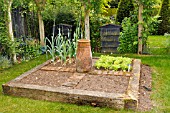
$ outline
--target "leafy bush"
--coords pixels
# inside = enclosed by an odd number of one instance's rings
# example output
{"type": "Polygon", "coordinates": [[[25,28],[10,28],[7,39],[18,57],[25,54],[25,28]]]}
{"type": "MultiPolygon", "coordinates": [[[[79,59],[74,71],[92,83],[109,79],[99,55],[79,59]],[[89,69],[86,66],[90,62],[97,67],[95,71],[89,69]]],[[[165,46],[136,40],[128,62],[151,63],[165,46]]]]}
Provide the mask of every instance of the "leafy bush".
{"type": "Polygon", "coordinates": [[[112,23],[112,20],[111,22],[110,18],[102,16],[103,15],[93,15],[90,19],[90,33],[91,43],[91,47],[93,52],[100,52],[101,47],[100,28],[101,26],[108,23],[112,23]]]}
{"type": "Polygon", "coordinates": [[[0,70],[3,69],[11,67],[11,65],[12,65],[10,60],[6,57],[4,56],[0,56],[0,70]]]}
{"type": "Polygon", "coordinates": [[[170,1],[168,0],[163,0],[162,3],[159,15],[160,16],[160,20],[162,20],[160,24],[159,23],[158,32],[159,35],[163,35],[165,33],[170,33],[170,16],[169,18],[170,12],[170,5],[169,7],[170,1]]]}
{"type": "Polygon", "coordinates": [[[125,18],[122,23],[122,28],[123,30],[120,34],[119,40],[120,44],[119,43],[118,51],[121,53],[135,53],[137,52],[138,42],[138,36],[137,38],[138,28],[137,30],[138,25],[136,24],[134,24],[133,20],[132,22],[132,18],[125,18]]]}
{"type": "Polygon", "coordinates": [[[116,70],[114,71],[121,70],[126,71],[130,69],[128,69],[130,64],[132,63],[132,59],[131,58],[121,57],[117,57],[107,56],[101,55],[100,59],[99,57],[99,60],[96,61],[95,66],[95,67],[99,69],[102,68],[112,70],[116,70]]]}
{"type": "Polygon", "coordinates": [[[40,46],[39,42],[35,39],[30,38],[26,38],[25,41],[24,41],[20,39],[19,38],[16,42],[17,47],[16,48],[17,55],[19,59],[17,60],[26,61],[27,61],[37,57],[41,54],[40,50],[40,46]]]}
{"type": "Polygon", "coordinates": [[[154,0],[141,0],[142,3],[144,8],[142,14],[143,22],[138,22],[138,18],[137,20],[138,14],[138,10],[139,10],[138,6],[139,5],[134,2],[134,7],[135,5],[133,12],[130,13],[130,17],[126,18],[128,17],[124,18],[124,19],[122,23],[122,29],[123,29],[120,35],[120,46],[118,47],[118,51],[122,53],[135,53],[137,52],[138,44],[138,25],[141,24],[142,24],[143,27],[142,32],[142,37],[141,35],[142,40],[143,52],[147,52],[148,51],[144,51],[146,47],[147,44],[146,44],[148,36],[153,32],[155,31],[155,26],[160,22],[157,20],[158,16],[152,16],[153,10],[154,12],[153,7],[155,4],[156,3],[152,1],[154,0]]]}
{"type": "Polygon", "coordinates": [[[10,56],[11,52],[12,45],[13,45],[10,40],[8,36],[7,30],[8,32],[6,25],[7,17],[5,15],[6,12],[3,10],[5,10],[4,1],[1,0],[0,3],[0,55],[10,56]]]}
{"type": "Polygon", "coordinates": [[[133,11],[134,9],[133,0],[121,0],[119,3],[116,17],[116,22],[121,24],[123,19],[126,17],[129,17],[130,15],[130,11],[133,11]]]}

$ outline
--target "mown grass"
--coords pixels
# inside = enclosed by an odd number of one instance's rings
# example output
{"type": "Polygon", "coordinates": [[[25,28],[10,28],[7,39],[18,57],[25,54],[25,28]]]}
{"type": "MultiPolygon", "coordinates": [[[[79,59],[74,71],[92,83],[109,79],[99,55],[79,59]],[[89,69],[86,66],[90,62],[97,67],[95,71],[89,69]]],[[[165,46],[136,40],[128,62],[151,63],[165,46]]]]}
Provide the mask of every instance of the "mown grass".
{"type": "Polygon", "coordinates": [[[160,55],[169,54],[170,56],[170,46],[169,48],[170,44],[170,36],[149,36],[147,41],[148,43],[148,50],[149,54],[160,55]]]}
{"type": "Polygon", "coordinates": [[[159,47],[164,48],[167,46],[165,46],[167,37],[165,36],[149,36],[147,42],[148,40],[148,43],[151,48],[155,47],[159,47]]]}

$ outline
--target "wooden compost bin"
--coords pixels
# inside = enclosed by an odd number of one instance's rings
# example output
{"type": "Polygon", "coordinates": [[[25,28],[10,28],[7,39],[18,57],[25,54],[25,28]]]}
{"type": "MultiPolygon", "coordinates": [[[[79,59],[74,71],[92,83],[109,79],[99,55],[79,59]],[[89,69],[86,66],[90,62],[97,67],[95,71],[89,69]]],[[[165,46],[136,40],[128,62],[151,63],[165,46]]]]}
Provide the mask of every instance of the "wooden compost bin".
{"type": "Polygon", "coordinates": [[[70,38],[68,36],[68,33],[71,37],[72,33],[72,25],[64,24],[58,24],[56,27],[56,36],[59,32],[59,28],[60,28],[60,32],[62,36],[70,38]]]}
{"type": "Polygon", "coordinates": [[[101,52],[106,53],[117,53],[117,48],[119,45],[119,40],[120,30],[121,26],[112,24],[108,24],[100,27],[101,44],[101,52]]]}

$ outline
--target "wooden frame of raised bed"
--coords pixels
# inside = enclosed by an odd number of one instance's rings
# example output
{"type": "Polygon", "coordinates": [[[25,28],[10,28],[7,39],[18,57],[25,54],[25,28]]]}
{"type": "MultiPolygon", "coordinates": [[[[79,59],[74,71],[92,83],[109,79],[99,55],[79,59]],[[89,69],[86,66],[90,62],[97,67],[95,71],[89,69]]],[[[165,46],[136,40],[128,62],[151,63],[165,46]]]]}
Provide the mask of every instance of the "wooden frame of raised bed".
{"type": "MultiPolygon", "coordinates": [[[[38,100],[42,100],[53,101],[71,103],[84,105],[88,105],[104,107],[109,107],[115,109],[133,109],[133,110],[137,109],[138,105],[139,85],[140,76],[141,64],[141,60],[137,59],[134,59],[133,62],[132,72],[132,76],[130,76],[129,82],[126,93],[112,93],[96,91],[92,91],[77,89],[71,89],[68,87],[58,87],[42,86],[38,85],[30,84],[19,83],[18,80],[19,81],[25,77],[49,64],[50,62],[48,61],[36,67],[31,70],[12,80],[7,83],[2,85],[3,89],[3,93],[6,95],[16,96],[20,97],[24,97],[38,100]]],[[[84,73],[79,73],[80,75],[84,73]]],[[[103,73],[100,74],[104,74],[104,71],[103,73]]]]}

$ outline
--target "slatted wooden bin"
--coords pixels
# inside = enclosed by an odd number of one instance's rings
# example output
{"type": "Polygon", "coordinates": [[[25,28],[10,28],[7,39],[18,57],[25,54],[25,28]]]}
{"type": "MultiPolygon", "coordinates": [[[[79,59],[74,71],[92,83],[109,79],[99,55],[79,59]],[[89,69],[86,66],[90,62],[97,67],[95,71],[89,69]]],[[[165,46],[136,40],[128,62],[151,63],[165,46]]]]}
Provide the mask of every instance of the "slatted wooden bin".
{"type": "Polygon", "coordinates": [[[106,53],[117,53],[117,49],[119,45],[119,40],[120,30],[121,26],[112,24],[108,24],[100,27],[101,44],[101,52],[106,53]]]}
{"type": "Polygon", "coordinates": [[[68,37],[69,34],[71,37],[72,31],[72,25],[64,24],[58,24],[57,27],[56,31],[57,30],[56,34],[57,33],[58,35],[59,31],[59,27],[60,28],[60,32],[62,36],[67,37],[68,37]]]}

